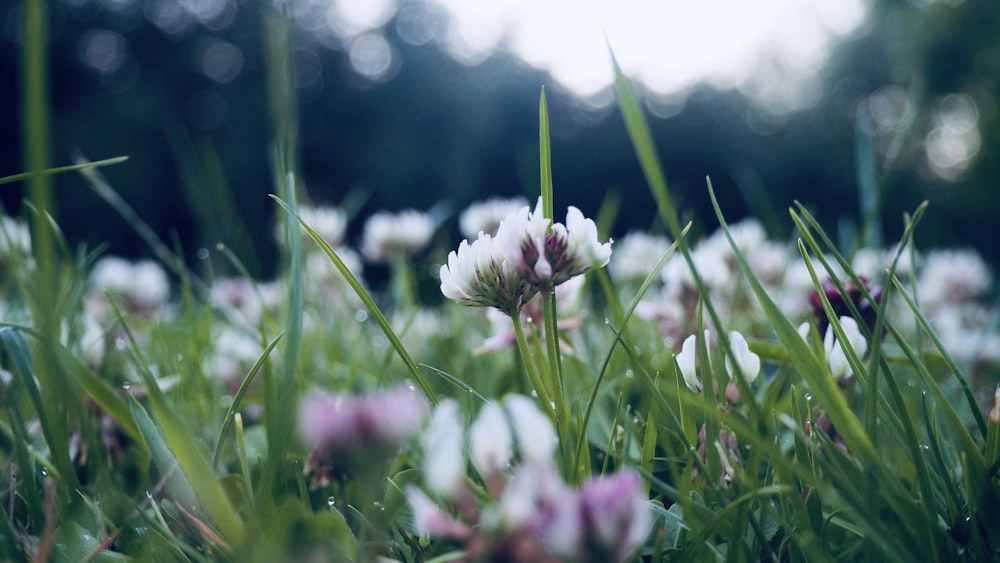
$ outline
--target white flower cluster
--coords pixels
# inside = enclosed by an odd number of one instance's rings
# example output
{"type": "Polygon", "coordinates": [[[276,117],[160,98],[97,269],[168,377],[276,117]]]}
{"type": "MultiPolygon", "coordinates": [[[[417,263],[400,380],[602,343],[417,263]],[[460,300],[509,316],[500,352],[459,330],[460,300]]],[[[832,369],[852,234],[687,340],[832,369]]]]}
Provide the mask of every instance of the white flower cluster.
{"type": "Polygon", "coordinates": [[[422,489],[412,485],[405,490],[419,535],[443,537],[463,543],[470,560],[493,553],[510,553],[514,561],[537,561],[555,558],[565,561],[591,560],[625,561],[647,540],[653,517],[636,471],[628,470],[586,482],[577,489],[569,488],[559,477],[552,460],[558,442],[554,428],[532,399],[521,395],[508,395],[501,403],[489,401],[481,409],[468,432],[469,460],[486,484],[485,496],[473,493],[466,479],[465,430],[457,403],[447,398],[437,406],[423,435],[425,483],[429,492],[457,510],[457,515],[435,503],[422,489]]]}
{"type": "Polygon", "coordinates": [[[502,220],[495,235],[483,232],[470,244],[466,239],[448,257],[448,263],[442,266],[440,272],[442,293],[448,298],[467,305],[494,307],[510,315],[518,313],[526,302],[538,291],[551,292],[555,287],[592,268],[605,266],[611,258],[611,242],[603,243],[598,242],[596,225],[575,207],[568,207],[566,224],[554,223],[543,216],[540,199],[533,212],[526,205],[502,220]]]}
{"type": "MultiPolygon", "coordinates": [[[[732,330],[729,334],[729,346],[731,354],[725,354],[725,362],[726,368],[731,378],[741,377],[748,384],[753,383],[757,378],[761,370],[761,361],[758,355],[750,351],[748,342],[742,334],[732,330]]],[[[690,335],[684,340],[680,352],[675,355],[675,360],[685,383],[692,391],[702,391],[702,383],[695,372],[698,359],[697,335],[690,335]]],[[[712,333],[708,330],[704,330],[704,341],[708,347],[712,347],[712,333]]]]}
{"type": "MultiPolygon", "coordinates": [[[[998,309],[984,301],[994,283],[990,268],[977,252],[966,249],[953,250],[905,251],[892,272],[915,297],[921,310],[940,337],[951,355],[963,362],[1000,362],[1000,334],[992,324],[998,309]]],[[[822,309],[820,301],[810,301],[817,291],[807,266],[795,246],[769,240],[759,222],[751,217],[730,226],[730,233],[754,274],[784,314],[791,319],[802,320],[820,313],[822,309]]],[[[691,250],[692,259],[713,304],[726,324],[733,324],[746,334],[759,334],[767,331],[767,320],[751,292],[730,244],[720,229],[694,244],[691,250]]],[[[636,314],[657,324],[668,346],[675,346],[696,329],[698,295],[687,263],[679,253],[669,259],[661,272],[658,284],[644,296],[636,314]]],[[[620,241],[608,267],[613,279],[623,290],[630,290],[667,251],[666,238],[640,233],[631,233],[620,241]]],[[[896,248],[880,249],[861,248],[854,255],[850,268],[865,281],[878,300],[885,288],[879,286],[896,255],[896,248]]],[[[868,321],[875,318],[874,304],[864,301],[834,257],[826,256],[835,276],[843,282],[868,321]]],[[[888,320],[897,326],[912,331],[917,330],[913,314],[902,300],[894,296],[888,307],[888,320]]],[[[822,281],[829,275],[819,260],[811,258],[813,267],[822,281]]],[[[825,281],[822,290],[832,299],[839,299],[832,283],[825,281]]],[[[821,338],[825,339],[825,324],[820,323],[821,338]]]]}

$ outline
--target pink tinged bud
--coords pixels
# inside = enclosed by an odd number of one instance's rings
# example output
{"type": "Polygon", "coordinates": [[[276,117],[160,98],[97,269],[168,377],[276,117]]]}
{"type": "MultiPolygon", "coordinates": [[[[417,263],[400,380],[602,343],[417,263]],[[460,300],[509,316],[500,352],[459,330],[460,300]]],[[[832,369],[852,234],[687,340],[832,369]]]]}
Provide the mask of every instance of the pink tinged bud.
{"type": "Polygon", "coordinates": [[[495,527],[508,531],[523,529],[527,527],[536,527],[544,520],[543,515],[566,489],[552,464],[525,464],[519,465],[501,493],[497,507],[496,519],[493,523],[495,527]]]}
{"type": "Polygon", "coordinates": [[[624,561],[643,545],[650,531],[652,523],[652,514],[642,490],[640,478],[637,472],[630,470],[624,470],[614,475],[595,479],[583,484],[580,489],[581,504],[587,531],[587,536],[616,561],[624,561]]]}
{"type": "Polygon", "coordinates": [[[464,428],[460,417],[457,403],[450,399],[444,399],[438,404],[433,413],[429,424],[423,435],[424,460],[423,465],[425,481],[430,490],[443,498],[456,499],[464,484],[465,467],[464,448],[464,428]]]}
{"type": "Polygon", "coordinates": [[[413,486],[408,486],[404,492],[414,517],[414,527],[419,536],[437,536],[454,539],[465,539],[470,535],[471,531],[467,525],[458,521],[443,511],[419,489],[413,486]]]}
{"type": "Polygon", "coordinates": [[[495,401],[490,401],[483,406],[476,420],[470,430],[470,456],[474,465],[481,475],[488,478],[501,473],[507,466],[512,453],[512,438],[507,421],[502,408],[495,401]]]}
{"type": "Polygon", "coordinates": [[[581,509],[580,496],[577,491],[563,490],[551,496],[546,511],[540,520],[535,530],[546,550],[556,556],[568,560],[575,560],[580,553],[583,546],[584,523],[581,509]]]}
{"type": "Polygon", "coordinates": [[[752,383],[758,377],[761,367],[761,361],[758,355],[750,351],[748,343],[742,334],[733,330],[728,337],[732,355],[736,360],[735,365],[729,356],[726,357],[727,367],[732,377],[742,376],[748,384],[752,383]]]}
{"type": "Polygon", "coordinates": [[[535,401],[523,395],[508,395],[504,400],[504,405],[509,415],[518,443],[518,450],[524,463],[550,464],[557,444],[557,438],[553,425],[549,419],[538,407],[535,401]]]}
{"type": "Polygon", "coordinates": [[[356,396],[333,396],[320,392],[314,392],[304,399],[299,412],[299,429],[304,440],[316,450],[338,450],[368,448],[374,445],[380,449],[392,449],[400,446],[417,432],[422,425],[426,409],[424,401],[410,387],[401,385],[394,388],[356,396]]]}

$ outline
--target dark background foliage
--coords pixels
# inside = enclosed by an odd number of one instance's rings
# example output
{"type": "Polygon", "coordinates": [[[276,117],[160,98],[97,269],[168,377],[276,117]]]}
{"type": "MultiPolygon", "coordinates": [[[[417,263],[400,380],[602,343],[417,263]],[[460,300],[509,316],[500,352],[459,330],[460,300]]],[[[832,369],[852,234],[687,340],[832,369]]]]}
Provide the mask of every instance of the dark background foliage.
{"type": "MultiPolygon", "coordinates": [[[[785,209],[799,199],[846,240],[859,226],[859,171],[869,154],[880,193],[883,240],[891,243],[901,232],[904,214],[926,199],[932,204],[916,240],[924,246],[973,245],[1000,266],[995,218],[1000,210],[997,110],[1000,70],[1000,14],[990,2],[914,3],[884,0],[875,3],[868,25],[841,44],[823,72],[823,96],[810,108],[785,114],[770,113],[737,92],[698,87],[689,93],[682,108],[669,118],[649,114],[665,169],[680,204],[706,231],[713,228],[704,179],[710,176],[730,219],[757,214],[775,237],[791,234],[785,209]],[[982,142],[976,160],[964,174],[947,181],[930,173],[921,147],[942,96],[960,91],[976,101],[982,142]],[[873,94],[894,84],[914,102],[916,120],[893,159],[882,150],[892,142],[873,132],[863,110],[873,94]]],[[[390,79],[366,81],[351,69],[346,50],[297,36],[295,66],[299,83],[302,171],[311,198],[318,203],[348,203],[355,211],[351,234],[356,237],[366,215],[375,210],[441,206],[456,213],[469,203],[492,195],[537,194],[538,94],[545,85],[552,119],[554,180],[558,208],[572,203],[593,216],[612,193],[624,201],[611,232],[617,237],[632,229],[657,229],[653,206],[615,105],[595,109],[546,77],[502,52],[473,67],[456,62],[434,44],[415,46],[399,40],[392,22],[385,29],[397,53],[390,79]]],[[[240,1],[227,17],[209,26],[195,22],[169,32],[151,23],[150,11],[162,2],[52,1],[49,11],[54,160],[69,164],[77,154],[96,159],[129,154],[129,162],[103,170],[109,181],[164,238],[180,240],[187,256],[224,241],[258,274],[270,275],[274,268],[273,226],[276,207],[265,195],[274,191],[269,164],[269,122],[264,71],[263,3],[240,1]],[[204,53],[221,41],[238,49],[242,63],[236,76],[206,77],[204,53]],[[96,34],[124,46],[112,72],[101,71],[102,60],[87,62],[84,50],[96,34]]],[[[132,257],[146,253],[133,231],[76,176],[65,174],[57,180],[58,221],[71,242],[109,243],[109,252],[132,257]]],[[[23,170],[19,139],[19,3],[0,7],[0,75],[8,78],[0,93],[0,176],[23,170]]],[[[19,213],[24,193],[19,185],[5,185],[0,198],[8,212],[19,213]]]]}

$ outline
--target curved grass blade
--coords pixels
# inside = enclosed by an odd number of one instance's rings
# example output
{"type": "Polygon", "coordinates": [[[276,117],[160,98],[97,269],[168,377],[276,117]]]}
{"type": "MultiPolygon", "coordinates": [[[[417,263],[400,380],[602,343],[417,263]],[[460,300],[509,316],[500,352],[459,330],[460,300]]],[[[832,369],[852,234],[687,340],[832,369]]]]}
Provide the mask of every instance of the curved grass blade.
{"type": "MultiPolygon", "coordinates": [[[[156,435],[162,435],[162,439],[193,491],[199,504],[206,510],[220,530],[222,536],[229,545],[238,545],[243,534],[243,525],[208,461],[197,444],[198,440],[168,403],[167,399],[147,365],[131,331],[116,304],[108,294],[108,301],[128,340],[136,361],[136,367],[146,387],[153,413],[160,427],[156,435]]],[[[133,419],[138,411],[134,406],[142,406],[133,401],[133,419]]]]}
{"type": "MultiPolygon", "coordinates": [[[[578,465],[583,446],[586,442],[586,432],[599,391],[610,364],[614,351],[622,340],[622,335],[629,320],[643,297],[648,291],[664,266],[673,255],[680,244],[680,240],[675,240],[643,281],[632,300],[627,310],[622,317],[619,327],[614,330],[614,338],[599,372],[592,391],[583,417],[580,422],[576,451],[574,455],[574,468],[578,465]]],[[[688,223],[681,232],[682,239],[687,236],[692,223],[688,223]]]]}
{"type": "MultiPolygon", "coordinates": [[[[101,160],[82,162],[77,164],[51,168],[42,171],[42,173],[50,175],[68,172],[78,171],[117,164],[127,161],[129,156],[120,156],[101,160]]],[[[30,177],[33,173],[31,171],[2,177],[0,177],[0,185],[24,180],[30,177]]]]}
{"type": "MultiPolygon", "coordinates": [[[[420,372],[419,368],[411,357],[379,308],[361,283],[327,242],[310,226],[297,215],[295,216],[299,223],[320,247],[328,257],[365,305],[376,320],[383,332],[407,367],[415,380],[421,387],[431,402],[436,405],[438,400],[436,395],[420,372]]],[[[284,210],[289,211],[288,205],[276,196],[270,195],[284,210]]]]}
{"type": "Polygon", "coordinates": [[[235,416],[249,387],[260,369],[269,356],[271,352],[285,333],[282,332],[272,340],[245,376],[224,418],[223,424],[218,436],[212,458],[211,466],[215,467],[218,463],[222,445],[224,438],[233,424],[235,416]]]}

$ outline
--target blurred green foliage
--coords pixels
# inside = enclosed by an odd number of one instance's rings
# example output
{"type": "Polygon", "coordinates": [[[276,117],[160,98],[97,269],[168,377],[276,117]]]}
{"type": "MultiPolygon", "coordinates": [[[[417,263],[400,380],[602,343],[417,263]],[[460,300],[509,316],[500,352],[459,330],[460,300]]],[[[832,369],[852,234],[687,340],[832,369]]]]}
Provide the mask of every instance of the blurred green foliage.
{"type": "MultiPolygon", "coordinates": [[[[823,96],[809,109],[781,115],[770,113],[736,92],[702,87],[689,92],[682,109],[670,118],[651,118],[654,135],[680,205],[688,216],[702,220],[702,231],[713,229],[704,177],[711,176],[722,205],[734,217],[755,213],[776,237],[791,230],[783,212],[796,199],[807,205],[846,242],[861,228],[858,186],[864,185],[878,211],[886,237],[899,236],[905,212],[927,198],[932,203],[916,242],[936,245],[972,245],[1000,265],[1000,246],[990,234],[1000,201],[997,194],[997,100],[1000,41],[994,32],[1000,14],[987,2],[876,1],[865,28],[841,44],[825,70],[823,96]],[[960,94],[959,102],[973,100],[979,144],[970,166],[947,181],[928,166],[925,140],[943,122],[936,121],[949,94],[960,94]],[[899,107],[879,110],[874,104],[905,99],[913,120],[899,120],[899,107]],[[897,111],[895,123],[885,124],[885,112],[897,111]]],[[[219,241],[233,249],[259,275],[273,274],[275,205],[265,196],[270,190],[262,9],[266,3],[228,1],[231,13],[205,23],[163,24],[165,2],[101,2],[96,0],[60,0],[49,3],[54,164],[69,164],[78,153],[95,160],[119,155],[130,155],[129,163],[105,171],[111,183],[164,240],[177,239],[194,262],[200,248],[212,248],[219,241]]],[[[355,236],[365,215],[377,209],[428,208],[442,202],[453,212],[490,195],[537,194],[537,93],[544,84],[549,93],[557,206],[569,202],[595,213],[611,189],[644,205],[629,205],[630,216],[617,217],[612,233],[657,226],[644,183],[613,105],[595,109],[554,84],[544,73],[498,53],[475,67],[454,61],[433,43],[415,46],[402,41],[393,20],[383,30],[396,51],[389,79],[369,81],[353,71],[344,45],[323,45],[303,33],[294,40],[300,106],[302,170],[311,198],[326,204],[349,198],[361,205],[351,228],[355,236]]],[[[110,242],[112,252],[127,256],[147,253],[128,226],[88,190],[81,179],[67,174],[56,181],[59,223],[71,241],[110,242]]],[[[22,147],[19,144],[17,87],[0,89],[0,175],[24,170],[22,147]]],[[[16,77],[20,3],[0,7],[0,74],[16,77]]],[[[18,212],[25,193],[8,185],[0,196],[8,211],[18,212]]]]}

